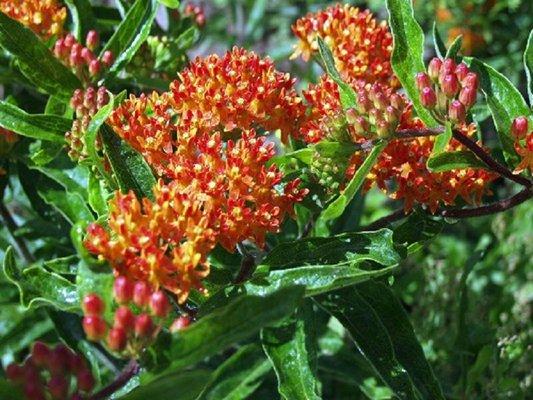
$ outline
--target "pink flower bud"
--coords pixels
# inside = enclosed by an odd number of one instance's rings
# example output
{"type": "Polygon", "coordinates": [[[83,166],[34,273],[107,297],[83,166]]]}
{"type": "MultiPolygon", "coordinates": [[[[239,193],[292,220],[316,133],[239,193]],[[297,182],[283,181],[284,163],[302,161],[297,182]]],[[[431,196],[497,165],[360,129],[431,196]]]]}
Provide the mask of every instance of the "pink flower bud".
{"type": "Polygon", "coordinates": [[[395,127],[398,122],[398,111],[394,108],[392,106],[388,106],[385,111],[384,116],[385,116],[385,120],[391,127],[395,127]]]}
{"type": "Polygon", "coordinates": [[[72,97],[71,98],[70,104],[73,109],[75,109],[83,104],[83,90],[81,89],[76,89],[74,92],[72,97]]]}
{"type": "Polygon", "coordinates": [[[355,118],[353,125],[355,133],[360,136],[365,136],[369,131],[370,130],[368,121],[363,117],[359,116],[355,118]]]}
{"type": "Polygon", "coordinates": [[[457,78],[461,83],[466,76],[469,72],[469,67],[468,69],[467,65],[462,62],[460,63],[459,63],[455,69],[455,73],[457,77],[457,78]]]}
{"type": "Polygon", "coordinates": [[[456,76],[453,74],[449,74],[444,77],[442,84],[442,89],[445,94],[448,98],[453,98],[458,93],[459,89],[459,83],[456,76]]]}
{"type": "Polygon", "coordinates": [[[460,91],[459,96],[459,101],[463,104],[464,104],[466,108],[470,108],[476,101],[477,97],[477,93],[475,88],[469,86],[466,86],[460,91]]]}
{"type": "Polygon", "coordinates": [[[437,100],[435,92],[431,87],[427,87],[423,88],[420,95],[420,99],[423,106],[431,109],[435,107],[437,100]]]}
{"type": "Polygon", "coordinates": [[[147,307],[151,292],[149,287],[144,281],[140,281],[135,283],[134,287],[133,296],[133,300],[134,304],[141,308],[147,307]]]}
{"type": "Polygon", "coordinates": [[[169,301],[167,297],[163,291],[160,290],[153,293],[150,300],[150,307],[152,311],[153,315],[163,318],[167,316],[170,310],[171,306],[169,301]]]}
{"type": "Polygon", "coordinates": [[[92,77],[97,76],[100,72],[101,69],[100,62],[98,59],[94,59],[89,62],[89,72],[92,77]]]}
{"type": "Polygon", "coordinates": [[[135,316],[131,310],[131,309],[126,306],[121,306],[115,311],[114,323],[114,327],[119,327],[123,329],[127,332],[129,332],[133,330],[135,322],[135,316]]]}
{"type": "Polygon", "coordinates": [[[91,50],[86,47],[83,47],[80,52],[81,56],[85,61],[88,65],[92,60],[96,59],[91,51],[91,50]]]}
{"type": "Polygon", "coordinates": [[[448,115],[451,121],[455,123],[461,123],[465,121],[466,117],[466,109],[464,105],[459,101],[457,100],[453,100],[450,105],[448,115]]]}
{"type": "Polygon", "coordinates": [[[69,64],[71,67],[75,67],[79,66],[83,63],[83,59],[79,51],[73,48],[74,49],[71,49],[69,57],[69,64]]]}
{"type": "Polygon", "coordinates": [[[385,121],[381,120],[377,122],[376,126],[376,130],[378,137],[383,138],[385,138],[389,136],[391,132],[390,133],[390,128],[389,124],[385,121]]]}
{"type": "Polygon", "coordinates": [[[464,78],[461,82],[461,83],[463,87],[468,87],[472,88],[476,91],[478,88],[479,81],[477,76],[478,75],[472,72],[469,72],[464,78]]]}
{"type": "Polygon", "coordinates": [[[358,115],[357,111],[353,108],[349,108],[351,109],[346,110],[346,120],[348,124],[352,125],[357,117],[358,115]]]}
{"type": "Polygon", "coordinates": [[[438,79],[441,66],[442,66],[442,61],[438,58],[433,58],[430,62],[428,68],[428,74],[431,79],[435,82],[438,79]]]}
{"type": "Polygon", "coordinates": [[[403,110],[405,106],[405,102],[402,96],[396,93],[393,93],[390,98],[390,102],[393,107],[398,110],[403,110]]]}
{"type": "Polygon", "coordinates": [[[428,75],[427,74],[423,72],[419,72],[416,76],[416,81],[417,87],[420,91],[421,90],[425,87],[430,87],[431,85],[430,79],[428,75]]]}
{"type": "Polygon", "coordinates": [[[525,116],[521,116],[514,119],[511,126],[511,131],[512,135],[518,139],[522,139],[527,135],[528,131],[528,120],[525,116]]]}
{"type": "Polygon", "coordinates": [[[107,90],[104,86],[100,86],[97,92],[97,107],[100,108],[107,104],[109,101],[109,96],[107,90]]]}
{"type": "Polygon", "coordinates": [[[181,316],[175,320],[174,321],[169,329],[171,333],[175,333],[180,331],[184,329],[190,325],[191,321],[190,317],[188,316],[181,316]]]}
{"type": "Polygon", "coordinates": [[[78,389],[85,392],[90,392],[93,388],[95,385],[95,380],[90,370],[86,368],[84,368],[84,369],[78,372],[76,377],[77,379],[78,389]]]}
{"type": "Polygon", "coordinates": [[[153,331],[154,327],[152,319],[149,315],[145,314],[141,314],[136,318],[135,325],[135,332],[137,337],[144,338],[150,337],[153,331]]]}
{"type": "Polygon", "coordinates": [[[56,41],[54,47],[54,54],[56,57],[57,58],[62,58],[65,53],[66,47],[65,49],[64,39],[60,39],[56,41]]]}
{"type": "Polygon", "coordinates": [[[357,108],[358,112],[363,114],[368,112],[370,108],[370,101],[367,95],[364,91],[362,91],[358,93],[357,100],[357,108]]]}
{"type": "Polygon", "coordinates": [[[115,280],[113,288],[113,293],[116,301],[120,304],[125,304],[131,301],[133,296],[133,286],[132,282],[127,279],[127,278],[123,276],[118,276],[115,280]]]}
{"type": "Polygon", "coordinates": [[[101,59],[104,64],[105,65],[109,67],[111,66],[114,60],[114,57],[111,51],[108,50],[104,52],[101,59]]]}
{"type": "Polygon", "coordinates": [[[99,43],[99,37],[98,33],[94,30],[92,30],[87,33],[86,40],[86,45],[89,49],[93,51],[98,47],[99,43]]]}
{"type": "Polygon", "coordinates": [[[69,384],[66,379],[63,375],[58,374],[51,377],[50,381],[48,383],[48,390],[51,395],[53,399],[61,400],[66,399],[68,392],[69,388],[69,384]]]}
{"type": "Polygon", "coordinates": [[[76,39],[75,38],[72,34],[68,34],[64,39],[64,43],[65,47],[69,49],[76,43],[76,39]]]}
{"type": "Polygon", "coordinates": [[[455,62],[451,59],[445,59],[442,64],[439,73],[438,81],[441,86],[443,85],[444,79],[447,75],[453,74],[455,70],[455,62]]]}
{"type": "Polygon", "coordinates": [[[117,327],[110,330],[107,338],[107,342],[108,346],[112,351],[119,352],[125,349],[127,342],[127,336],[125,330],[121,328],[117,327]]]}

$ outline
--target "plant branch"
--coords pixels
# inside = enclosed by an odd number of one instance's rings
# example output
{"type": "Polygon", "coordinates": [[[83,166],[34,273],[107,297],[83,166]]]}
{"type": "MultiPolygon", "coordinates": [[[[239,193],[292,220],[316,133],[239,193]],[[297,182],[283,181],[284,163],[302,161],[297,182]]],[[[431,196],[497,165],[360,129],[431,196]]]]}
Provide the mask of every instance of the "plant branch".
{"type": "Polygon", "coordinates": [[[364,227],[361,229],[371,231],[380,229],[386,227],[392,223],[402,219],[408,216],[410,212],[406,213],[403,208],[395,211],[388,215],[383,217],[364,227]]]}
{"type": "Polygon", "coordinates": [[[438,135],[444,132],[444,128],[440,127],[438,128],[433,128],[411,129],[405,129],[397,130],[394,134],[394,138],[401,139],[432,136],[438,135]]]}
{"type": "Polygon", "coordinates": [[[477,143],[460,132],[454,129],[453,134],[453,138],[457,140],[471,151],[482,161],[486,164],[488,168],[496,172],[506,178],[528,188],[532,187],[532,182],[528,179],[522,176],[513,174],[511,170],[506,167],[493,158],[481,147],[477,143]]]}
{"type": "Polygon", "coordinates": [[[107,399],[114,393],[120,389],[128,383],[130,379],[136,375],[140,371],[140,366],[136,360],[132,359],[129,362],[122,371],[113,382],[88,398],[88,400],[103,400],[107,399]]]}
{"type": "Polygon", "coordinates": [[[3,202],[0,202],[0,216],[12,239],[15,248],[20,257],[23,259],[26,264],[30,264],[35,261],[32,255],[28,249],[23,239],[15,235],[15,231],[19,228],[18,227],[11,214],[3,202]]]}

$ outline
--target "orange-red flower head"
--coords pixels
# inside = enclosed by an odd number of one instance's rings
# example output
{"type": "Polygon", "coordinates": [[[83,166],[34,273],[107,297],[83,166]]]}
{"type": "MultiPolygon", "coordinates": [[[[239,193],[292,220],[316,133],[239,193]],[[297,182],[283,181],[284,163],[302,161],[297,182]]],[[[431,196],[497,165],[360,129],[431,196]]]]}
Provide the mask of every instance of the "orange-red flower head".
{"type": "Polygon", "coordinates": [[[60,36],[63,31],[63,26],[67,15],[66,8],[62,6],[60,2],[56,0],[2,0],[0,3],[0,11],[1,11],[29,28],[42,38],[47,39],[53,36],[60,36]]]}
{"type": "Polygon", "coordinates": [[[292,58],[300,56],[307,61],[318,51],[317,37],[321,37],[332,50],[338,70],[340,71],[344,78],[360,79],[368,83],[380,82],[392,86],[398,86],[397,81],[393,74],[390,59],[393,45],[392,36],[385,21],[378,22],[368,10],[361,10],[348,4],[344,5],[337,4],[315,13],[311,13],[300,19],[292,26],[292,30],[299,40],[292,58]]]}

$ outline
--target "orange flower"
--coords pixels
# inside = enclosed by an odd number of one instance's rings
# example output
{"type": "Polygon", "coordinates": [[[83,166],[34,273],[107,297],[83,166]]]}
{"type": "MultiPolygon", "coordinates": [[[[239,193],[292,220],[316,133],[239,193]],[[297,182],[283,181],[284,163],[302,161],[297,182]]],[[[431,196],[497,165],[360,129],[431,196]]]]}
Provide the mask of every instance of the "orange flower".
{"type": "Polygon", "coordinates": [[[67,15],[66,8],[61,6],[60,2],[53,0],[2,0],[0,3],[0,11],[1,11],[29,28],[39,36],[44,39],[49,39],[52,35],[61,36],[63,30],[63,26],[67,15]]]}
{"type": "Polygon", "coordinates": [[[186,69],[178,75],[178,79],[170,85],[173,101],[173,108],[180,115],[179,126],[184,130],[196,129],[203,130],[221,129],[228,132],[237,129],[248,129],[257,126],[269,131],[280,130],[284,140],[296,130],[298,121],[304,111],[301,101],[294,89],[295,80],[288,74],[277,71],[269,58],[262,59],[254,53],[236,47],[222,57],[212,55],[204,59],[198,58],[186,69]]]}
{"type": "Polygon", "coordinates": [[[317,37],[321,36],[332,50],[338,69],[345,79],[361,79],[368,83],[380,82],[395,87],[399,84],[393,74],[390,59],[393,45],[392,36],[385,21],[378,22],[368,10],[361,11],[360,9],[347,4],[343,5],[337,4],[314,14],[310,13],[306,16],[297,20],[292,29],[299,41],[291,58],[295,58],[301,55],[306,62],[318,51],[317,37]]]}

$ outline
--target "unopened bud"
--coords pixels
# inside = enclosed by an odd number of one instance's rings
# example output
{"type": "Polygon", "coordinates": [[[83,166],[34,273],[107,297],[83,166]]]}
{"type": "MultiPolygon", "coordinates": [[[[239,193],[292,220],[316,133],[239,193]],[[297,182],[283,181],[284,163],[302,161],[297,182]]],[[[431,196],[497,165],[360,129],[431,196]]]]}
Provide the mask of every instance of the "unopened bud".
{"type": "Polygon", "coordinates": [[[92,293],[84,297],[82,307],[85,315],[89,315],[98,316],[102,314],[104,310],[104,304],[101,298],[96,294],[92,293]]]}
{"type": "Polygon", "coordinates": [[[366,93],[362,91],[358,93],[357,102],[357,109],[359,113],[363,114],[368,112],[370,108],[370,101],[366,93]]]}
{"type": "Polygon", "coordinates": [[[133,286],[132,282],[127,279],[127,278],[123,276],[118,276],[115,280],[113,287],[113,292],[115,300],[120,304],[125,304],[131,301],[133,296],[133,286]]]}
{"type": "Polygon", "coordinates": [[[93,51],[98,47],[99,43],[99,37],[98,33],[94,30],[92,30],[87,33],[86,40],[86,45],[89,49],[93,51]]]}
{"type": "Polygon", "coordinates": [[[55,42],[54,49],[54,54],[56,57],[57,58],[62,58],[65,52],[65,50],[64,39],[59,39],[55,42]]]}
{"type": "Polygon", "coordinates": [[[420,95],[420,99],[423,106],[430,109],[435,107],[437,100],[435,92],[431,87],[427,87],[423,88],[420,95]]]}
{"type": "Polygon", "coordinates": [[[389,125],[385,120],[381,120],[377,122],[376,127],[376,132],[379,138],[385,138],[389,136],[390,134],[390,129],[389,125]]]}
{"type": "Polygon", "coordinates": [[[45,344],[39,341],[34,343],[32,348],[31,355],[33,361],[37,366],[41,366],[45,365],[48,361],[51,354],[50,348],[45,344]]]}
{"type": "Polygon", "coordinates": [[[475,88],[468,86],[467,86],[463,88],[459,94],[459,101],[463,104],[464,104],[466,108],[470,108],[476,101],[477,97],[477,93],[475,88]]]}
{"type": "Polygon", "coordinates": [[[81,57],[84,59],[87,64],[89,64],[92,60],[96,59],[95,58],[91,50],[86,47],[83,47],[80,52],[81,57]]]}
{"type": "Polygon", "coordinates": [[[479,83],[478,79],[477,74],[476,74],[472,72],[468,72],[461,82],[462,86],[464,87],[468,87],[472,88],[477,91],[479,83]]]}
{"type": "Polygon", "coordinates": [[[438,80],[440,69],[442,65],[442,60],[439,60],[441,59],[434,57],[430,62],[428,68],[428,74],[431,79],[435,82],[438,80]]]}
{"type": "Polygon", "coordinates": [[[102,340],[105,336],[107,329],[106,323],[101,317],[97,316],[85,316],[83,319],[83,328],[89,340],[94,341],[98,341],[102,340]]]}
{"type": "Polygon", "coordinates": [[[173,333],[179,332],[189,326],[191,322],[191,320],[189,316],[181,316],[175,320],[172,324],[170,328],[170,332],[173,333]]]}
{"type": "Polygon", "coordinates": [[[457,77],[457,78],[461,83],[466,76],[469,72],[469,69],[465,63],[461,62],[462,63],[459,63],[455,69],[455,73],[457,77]]]}
{"type": "Polygon", "coordinates": [[[405,102],[401,95],[395,93],[390,96],[390,103],[395,109],[399,110],[403,110],[405,106],[405,102]]]}
{"type": "Polygon", "coordinates": [[[131,310],[131,309],[126,306],[121,306],[115,311],[114,323],[114,327],[123,329],[127,332],[131,332],[134,328],[135,322],[135,316],[131,310]]]}
{"type": "Polygon", "coordinates": [[[465,121],[466,117],[466,109],[465,107],[461,102],[457,100],[453,100],[450,105],[448,115],[450,120],[455,123],[461,123],[465,121]]]}
{"type": "Polygon", "coordinates": [[[522,139],[527,135],[528,131],[528,120],[525,116],[521,116],[514,119],[511,126],[511,132],[514,137],[518,139],[522,139]]]}
{"type": "Polygon", "coordinates": [[[95,76],[99,75],[101,69],[100,62],[100,61],[96,59],[92,59],[94,60],[91,60],[88,67],[90,75],[94,77],[95,76]]]}
{"type": "Polygon", "coordinates": [[[78,389],[85,392],[90,392],[93,388],[95,384],[95,380],[90,370],[86,368],[85,368],[78,372],[76,376],[77,380],[78,389]]]}
{"type": "Polygon", "coordinates": [[[442,89],[445,94],[448,98],[453,98],[458,93],[459,89],[459,83],[455,74],[449,74],[444,77],[442,84],[442,89]]]}
{"type": "Polygon", "coordinates": [[[423,72],[419,72],[416,76],[416,84],[418,89],[421,90],[425,87],[430,87],[431,85],[430,79],[428,75],[427,74],[423,72]]]}
{"type": "Polygon", "coordinates": [[[160,290],[153,293],[150,300],[150,307],[152,312],[155,316],[163,318],[167,316],[170,310],[171,306],[169,301],[167,297],[163,291],[160,290]]]}
{"type": "Polygon", "coordinates": [[[114,60],[114,57],[111,51],[108,50],[104,52],[101,59],[104,64],[109,67],[111,66],[114,60]]]}
{"type": "Polygon", "coordinates": [[[147,307],[151,293],[151,291],[147,283],[140,281],[135,283],[134,287],[133,296],[133,300],[134,304],[141,308],[147,307]]]}
{"type": "Polygon", "coordinates": [[[53,399],[62,400],[66,399],[68,392],[69,388],[69,384],[63,375],[53,375],[48,383],[48,390],[53,399]]]}
{"type": "Polygon", "coordinates": [[[145,314],[140,314],[135,321],[135,333],[137,337],[145,338],[151,336],[154,327],[152,319],[149,315],[145,314]]]}
{"type": "Polygon", "coordinates": [[[369,129],[369,124],[367,120],[362,116],[358,116],[354,121],[353,125],[355,133],[360,136],[364,136],[368,133],[369,129]]]}
{"type": "Polygon", "coordinates": [[[107,342],[108,346],[112,351],[119,352],[125,349],[127,342],[127,336],[125,330],[119,327],[115,327],[110,330],[108,335],[107,342]]]}
{"type": "Polygon", "coordinates": [[[64,43],[65,47],[69,49],[76,43],[76,39],[75,38],[72,34],[68,34],[64,39],[64,43]]]}

